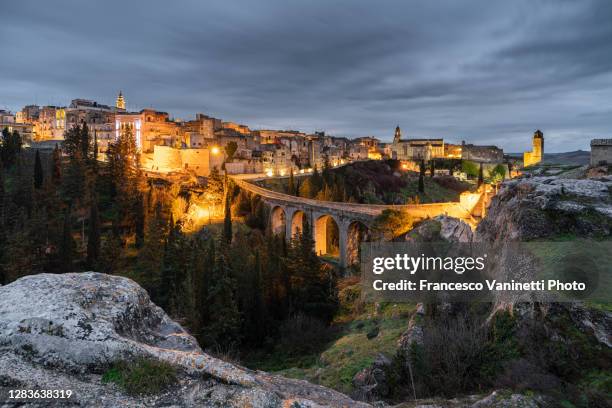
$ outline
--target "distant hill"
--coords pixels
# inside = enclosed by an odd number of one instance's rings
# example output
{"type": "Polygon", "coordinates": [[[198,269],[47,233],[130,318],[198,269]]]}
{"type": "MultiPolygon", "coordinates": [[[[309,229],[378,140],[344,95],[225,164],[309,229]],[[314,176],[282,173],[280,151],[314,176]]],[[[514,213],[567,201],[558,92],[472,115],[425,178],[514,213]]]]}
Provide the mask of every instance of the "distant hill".
{"type": "MultiPolygon", "coordinates": [[[[589,164],[590,160],[590,151],[577,150],[577,151],[566,152],[560,153],[544,153],[544,164],[556,164],[579,165],[584,165],[589,164]]],[[[509,156],[520,158],[522,158],[522,153],[510,153],[509,156]]]]}

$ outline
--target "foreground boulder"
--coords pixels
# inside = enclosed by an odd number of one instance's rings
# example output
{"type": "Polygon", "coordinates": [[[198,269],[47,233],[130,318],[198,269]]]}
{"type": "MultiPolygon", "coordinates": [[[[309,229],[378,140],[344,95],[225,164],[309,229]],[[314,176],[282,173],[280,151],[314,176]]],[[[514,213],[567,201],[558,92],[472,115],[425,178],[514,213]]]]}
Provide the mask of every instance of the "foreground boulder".
{"type": "Polygon", "coordinates": [[[74,391],[76,402],[83,406],[115,407],[120,406],[169,406],[238,407],[329,407],[368,406],[352,400],[340,393],[309,383],[245,369],[209,356],[201,350],[195,339],[150,301],[147,292],[130,279],[91,272],[56,275],[46,274],[27,276],[0,288],[0,386],[23,389],[69,389],[74,391]],[[161,395],[145,397],[126,396],[115,386],[102,384],[101,376],[114,362],[134,360],[141,357],[164,361],[176,367],[180,372],[179,384],[161,395]]]}

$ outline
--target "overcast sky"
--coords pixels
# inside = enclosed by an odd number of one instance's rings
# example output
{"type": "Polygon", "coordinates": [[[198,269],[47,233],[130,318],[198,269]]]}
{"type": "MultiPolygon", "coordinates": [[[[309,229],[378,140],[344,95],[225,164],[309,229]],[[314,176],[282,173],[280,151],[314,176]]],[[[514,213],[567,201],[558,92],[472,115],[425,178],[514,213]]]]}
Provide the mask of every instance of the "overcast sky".
{"type": "Polygon", "coordinates": [[[201,112],[256,128],[294,129],[306,131],[324,130],[333,135],[353,137],[373,135],[389,142],[398,123],[405,137],[443,137],[449,141],[497,144],[509,153],[529,149],[532,133],[539,127],[545,134],[547,151],[587,150],[590,138],[612,137],[612,0],[506,0],[390,1],[326,0],[120,1],[16,0],[2,2],[0,29],[0,107],[15,111],[30,103],[66,105],[77,96],[111,104],[121,88],[132,111],[150,106],[186,120],[201,112]]]}

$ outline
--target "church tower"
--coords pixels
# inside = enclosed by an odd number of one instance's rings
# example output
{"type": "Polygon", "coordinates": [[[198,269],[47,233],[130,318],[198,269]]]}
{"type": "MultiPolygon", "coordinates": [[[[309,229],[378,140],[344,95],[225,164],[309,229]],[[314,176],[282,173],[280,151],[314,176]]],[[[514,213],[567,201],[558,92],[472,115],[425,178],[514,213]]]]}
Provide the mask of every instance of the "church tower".
{"type": "Polygon", "coordinates": [[[401,130],[399,126],[400,125],[398,125],[395,130],[394,138],[393,143],[396,144],[400,142],[401,138],[401,130]]]}
{"type": "Polygon", "coordinates": [[[119,109],[125,110],[125,101],[121,91],[120,91],[118,96],[116,100],[116,108],[119,109]]]}

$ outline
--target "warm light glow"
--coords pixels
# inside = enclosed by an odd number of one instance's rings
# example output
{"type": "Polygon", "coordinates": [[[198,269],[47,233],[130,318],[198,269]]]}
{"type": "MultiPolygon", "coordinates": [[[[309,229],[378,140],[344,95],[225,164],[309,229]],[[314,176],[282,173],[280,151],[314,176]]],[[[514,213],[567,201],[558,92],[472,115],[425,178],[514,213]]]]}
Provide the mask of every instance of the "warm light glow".
{"type": "Polygon", "coordinates": [[[213,146],[211,150],[211,152],[213,155],[217,155],[221,152],[220,151],[219,147],[215,146],[213,146]]]}
{"type": "Polygon", "coordinates": [[[401,165],[402,169],[406,170],[408,169],[408,165],[405,163],[401,165]]]}
{"type": "Polygon", "coordinates": [[[305,170],[304,172],[304,169],[300,169],[299,173],[300,171],[300,174],[304,174],[305,170]]]}
{"type": "Polygon", "coordinates": [[[280,176],[285,176],[285,170],[283,169],[284,170],[280,170],[280,176]]]}
{"type": "Polygon", "coordinates": [[[270,169],[266,171],[266,175],[269,177],[272,177],[273,175],[273,171],[270,169]]]}

